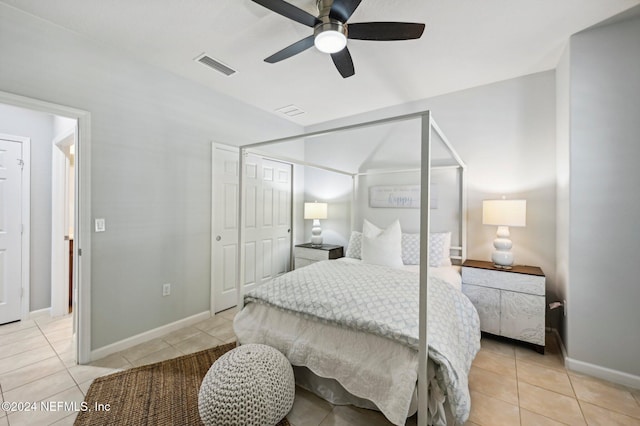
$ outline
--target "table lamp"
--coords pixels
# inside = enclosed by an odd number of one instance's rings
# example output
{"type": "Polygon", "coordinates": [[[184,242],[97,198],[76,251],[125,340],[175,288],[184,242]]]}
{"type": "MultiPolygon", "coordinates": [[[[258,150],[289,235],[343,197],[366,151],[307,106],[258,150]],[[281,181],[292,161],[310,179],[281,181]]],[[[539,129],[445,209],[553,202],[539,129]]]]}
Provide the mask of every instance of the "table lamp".
{"type": "Polygon", "coordinates": [[[492,260],[495,267],[506,269],[511,269],[513,263],[512,242],[510,238],[509,226],[515,226],[522,227],[526,226],[526,200],[513,200],[502,199],[498,200],[483,200],[483,224],[498,226],[496,237],[493,242],[495,249],[492,254],[492,260]]]}
{"type": "Polygon", "coordinates": [[[309,202],[304,203],[304,219],[313,219],[311,243],[314,246],[321,246],[323,241],[322,236],[322,231],[320,225],[320,219],[327,219],[327,203],[309,202]]]}

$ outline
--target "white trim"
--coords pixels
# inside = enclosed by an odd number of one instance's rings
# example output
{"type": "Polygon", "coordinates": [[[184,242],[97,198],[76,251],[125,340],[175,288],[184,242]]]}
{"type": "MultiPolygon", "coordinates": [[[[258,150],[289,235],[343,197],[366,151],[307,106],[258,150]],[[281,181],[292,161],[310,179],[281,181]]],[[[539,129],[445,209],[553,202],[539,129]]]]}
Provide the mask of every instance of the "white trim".
{"type": "Polygon", "coordinates": [[[30,312],[28,318],[29,320],[33,320],[39,318],[45,318],[43,317],[50,318],[51,316],[51,308],[45,308],[40,310],[32,311],[30,312]]]}
{"type": "Polygon", "coordinates": [[[565,360],[565,365],[567,369],[611,382],[638,389],[640,389],[640,376],[634,375],[616,370],[566,357],[565,360]]]}
{"type": "Polygon", "coordinates": [[[91,351],[91,362],[103,358],[114,353],[130,348],[134,346],[165,335],[172,332],[192,325],[205,320],[211,317],[210,311],[205,311],[179,320],[153,329],[127,338],[91,351]]]}
{"type": "Polygon", "coordinates": [[[67,139],[73,137],[72,143],[75,143],[75,136],[77,132],[76,126],[56,136],[52,141],[52,199],[51,260],[51,316],[58,316],[67,315],[69,295],[68,284],[68,259],[69,243],[64,241],[64,237],[67,232],[66,221],[67,201],[65,195],[67,191],[67,158],[60,148],[66,146],[67,139]]]}
{"type": "Polygon", "coordinates": [[[0,134],[0,139],[16,142],[21,145],[21,159],[23,162],[23,168],[21,172],[21,221],[22,225],[21,244],[21,287],[22,291],[21,296],[21,320],[25,321],[29,319],[30,309],[30,214],[30,196],[31,190],[30,175],[31,164],[30,145],[30,138],[28,137],[4,134],[0,134]]]}
{"type": "Polygon", "coordinates": [[[74,281],[77,287],[76,302],[76,309],[74,309],[74,322],[77,322],[77,329],[78,339],[76,359],[79,363],[86,363],[90,361],[91,345],[91,202],[91,135],[90,126],[91,114],[86,111],[6,92],[0,91],[0,102],[15,106],[76,119],[78,124],[78,145],[76,149],[76,210],[74,232],[75,245],[74,256],[74,281]],[[78,256],[79,250],[82,250],[82,256],[78,256]]]}

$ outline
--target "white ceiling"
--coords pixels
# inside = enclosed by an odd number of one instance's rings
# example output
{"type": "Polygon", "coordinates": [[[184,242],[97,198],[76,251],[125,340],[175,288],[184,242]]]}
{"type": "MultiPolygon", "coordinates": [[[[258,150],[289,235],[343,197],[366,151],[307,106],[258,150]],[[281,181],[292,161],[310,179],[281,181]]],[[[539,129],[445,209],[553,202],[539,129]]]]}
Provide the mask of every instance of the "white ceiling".
{"type": "MultiPolygon", "coordinates": [[[[313,48],[277,64],[264,63],[263,59],[294,42],[311,34],[312,29],[276,14],[249,0],[57,0],[0,0],[7,4],[81,34],[216,90],[283,117],[276,109],[293,103],[307,113],[288,119],[304,126],[554,68],[569,36],[640,3],[635,0],[364,0],[348,22],[386,21],[426,22],[425,33],[420,40],[384,42],[350,40],[348,45],[355,65],[356,75],[345,80],[339,75],[329,56],[313,48]],[[194,61],[203,52],[238,71],[229,78],[194,61]]],[[[317,16],[315,0],[289,0],[293,4],[317,16]]]]}

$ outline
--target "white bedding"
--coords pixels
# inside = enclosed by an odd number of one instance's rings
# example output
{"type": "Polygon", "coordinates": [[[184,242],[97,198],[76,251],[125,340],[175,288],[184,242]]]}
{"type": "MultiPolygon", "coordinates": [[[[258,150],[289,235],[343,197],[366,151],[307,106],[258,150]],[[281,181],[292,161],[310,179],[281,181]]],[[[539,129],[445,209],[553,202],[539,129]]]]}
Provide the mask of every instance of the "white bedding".
{"type": "MultiPolygon", "coordinates": [[[[318,376],[336,379],[350,393],[373,402],[393,424],[403,424],[411,409],[417,378],[417,274],[373,265],[348,265],[343,263],[361,263],[357,260],[346,259],[338,261],[328,261],[302,268],[275,280],[275,287],[268,284],[249,293],[245,298],[247,305],[235,318],[234,328],[240,343],[263,343],[275,347],[285,354],[293,365],[305,366],[318,376]],[[380,301],[395,301],[396,307],[380,301]],[[336,314],[343,319],[336,320],[336,314]]],[[[468,415],[469,403],[466,374],[479,347],[479,332],[477,314],[468,300],[459,292],[447,287],[460,288],[460,276],[453,268],[431,268],[431,274],[437,285],[430,285],[429,327],[431,332],[429,355],[439,366],[438,378],[431,377],[429,409],[434,424],[444,423],[443,396],[448,393],[456,419],[462,423],[468,415]],[[437,318],[451,316],[451,320],[443,322],[437,318]]]]}

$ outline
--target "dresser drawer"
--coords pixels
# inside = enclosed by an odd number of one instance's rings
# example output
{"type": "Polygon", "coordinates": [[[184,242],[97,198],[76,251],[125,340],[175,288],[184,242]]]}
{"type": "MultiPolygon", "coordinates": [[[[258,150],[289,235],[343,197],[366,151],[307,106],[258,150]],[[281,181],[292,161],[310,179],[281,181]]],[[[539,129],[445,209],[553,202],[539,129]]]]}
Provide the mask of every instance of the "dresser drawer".
{"type": "Polygon", "coordinates": [[[295,247],[294,254],[295,258],[301,258],[318,261],[325,260],[329,259],[329,251],[302,247],[295,247]]]}
{"type": "Polygon", "coordinates": [[[462,281],[466,284],[471,284],[484,287],[494,288],[523,293],[542,296],[545,296],[545,277],[505,271],[497,271],[468,267],[462,267],[462,281]]]}

